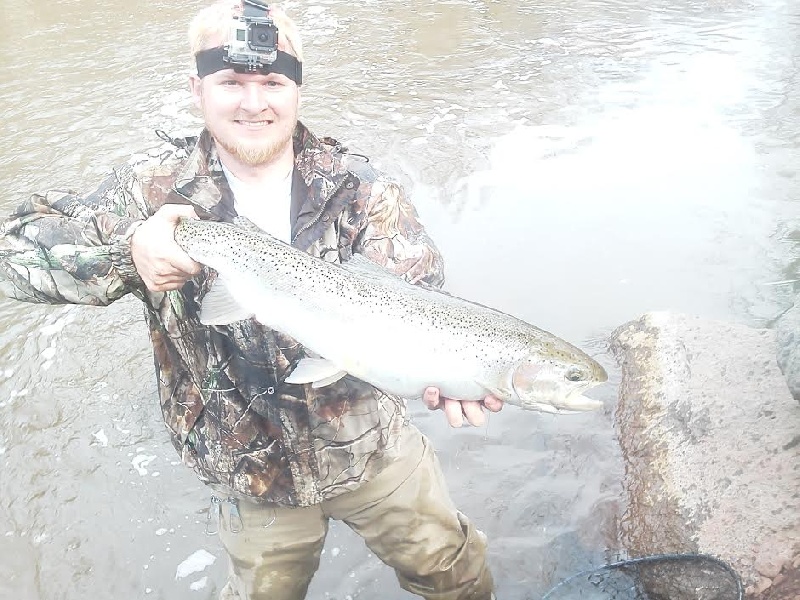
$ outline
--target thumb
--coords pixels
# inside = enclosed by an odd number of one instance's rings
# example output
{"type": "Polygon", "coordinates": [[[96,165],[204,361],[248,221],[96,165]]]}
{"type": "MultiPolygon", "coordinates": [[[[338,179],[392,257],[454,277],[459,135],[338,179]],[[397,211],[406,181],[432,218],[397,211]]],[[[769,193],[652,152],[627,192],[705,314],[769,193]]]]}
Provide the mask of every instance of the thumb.
{"type": "Polygon", "coordinates": [[[164,204],[157,212],[157,214],[169,222],[177,225],[182,218],[199,219],[193,207],[189,205],[177,204],[164,204]]]}
{"type": "Polygon", "coordinates": [[[429,410],[435,410],[439,408],[441,403],[440,400],[439,389],[435,387],[431,386],[426,388],[423,394],[423,401],[429,410]]]}

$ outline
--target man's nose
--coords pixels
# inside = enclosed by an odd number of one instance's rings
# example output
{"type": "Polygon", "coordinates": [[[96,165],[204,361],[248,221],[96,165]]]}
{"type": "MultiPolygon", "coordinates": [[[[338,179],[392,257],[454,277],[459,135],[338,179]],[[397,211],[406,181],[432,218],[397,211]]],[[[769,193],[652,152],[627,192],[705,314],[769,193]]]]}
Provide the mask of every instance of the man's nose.
{"type": "Polygon", "coordinates": [[[246,111],[252,113],[261,113],[269,107],[268,96],[263,86],[253,82],[248,82],[243,87],[243,92],[241,103],[241,108],[246,111]]]}

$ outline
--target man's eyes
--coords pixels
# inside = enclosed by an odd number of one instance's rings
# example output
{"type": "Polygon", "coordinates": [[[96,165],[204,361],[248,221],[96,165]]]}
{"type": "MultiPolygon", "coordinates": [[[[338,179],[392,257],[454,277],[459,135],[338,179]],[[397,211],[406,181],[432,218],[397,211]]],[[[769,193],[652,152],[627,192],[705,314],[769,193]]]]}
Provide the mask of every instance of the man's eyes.
{"type": "MultiPolygon", "coordinates": [[[[283,83],[278,80],[268,80],[264,82],[263,81],[262,86],[270,88],[278,88],[283,86],[283,83]]],[[[228,80],[223,80],[220,84],[224,86],[229,86],[233,87],[241,85],[241,83],[233,78],[228,80]]]]}

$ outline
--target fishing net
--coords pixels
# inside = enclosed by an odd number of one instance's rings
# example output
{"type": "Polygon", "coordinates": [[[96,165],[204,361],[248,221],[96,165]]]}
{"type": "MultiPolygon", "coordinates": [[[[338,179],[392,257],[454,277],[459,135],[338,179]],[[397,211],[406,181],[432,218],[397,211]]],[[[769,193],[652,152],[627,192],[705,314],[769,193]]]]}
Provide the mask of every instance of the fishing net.
{"type": "Polygon", "coordinates": [[[594,600],[743,600],[743,590],[740,576],[728,565],[715,557],[695,554],[669,554],[624,560],[592,570],[579,573],[565,580],[550,590],[541,600],[565,600],[569,599],[594,600]]]}

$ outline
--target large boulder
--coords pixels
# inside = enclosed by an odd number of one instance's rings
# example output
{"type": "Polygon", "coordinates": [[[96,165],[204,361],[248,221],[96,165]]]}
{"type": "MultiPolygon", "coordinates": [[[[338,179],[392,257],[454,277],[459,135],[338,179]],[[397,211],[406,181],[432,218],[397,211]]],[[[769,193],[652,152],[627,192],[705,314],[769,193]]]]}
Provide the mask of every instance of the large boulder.
{"type": "MultiPolygon", "coordinates": [[[[775,332],[672,313],[649,313],[622,326],[612,333],[611,348],[623,370],[615,421],[626,465],[624,485],[629,500],[622,524],[623,542],[632,556],[677,552],[699,552],[719,557],[740,572],[749,597],[776,600],[796,600],[800,549],[800,404],[793,399],[777,364],[775,332]]],[[[685,600],[668,594],[671,600],[685,600]]]]}
{"type": "Polygon", "coordinates": [[[790,390],[795,399],[800,401],[800,298],[796,303],[778,319],[775,328],[777,339],[777,362],[787,381],[790,390]]]}

